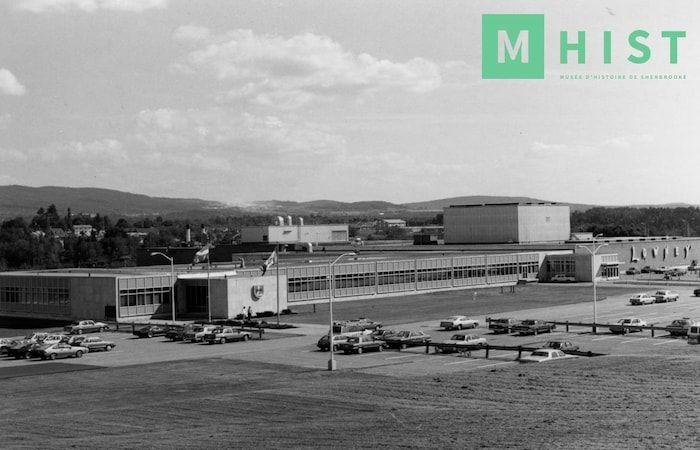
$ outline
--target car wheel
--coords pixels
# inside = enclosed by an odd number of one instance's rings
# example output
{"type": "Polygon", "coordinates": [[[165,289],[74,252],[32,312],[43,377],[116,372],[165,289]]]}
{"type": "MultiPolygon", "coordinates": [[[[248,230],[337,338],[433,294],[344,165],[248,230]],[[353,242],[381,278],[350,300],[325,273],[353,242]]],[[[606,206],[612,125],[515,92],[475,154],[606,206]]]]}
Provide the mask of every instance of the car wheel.
{"type": "Polygon", "coordinates": [[[457,326],[457,328],[458,330],[462,330],[462,325],[461,324],[457,326]]]}
{"type": "Polygon", "coordinates": [[[105,331],[105,327],[101,327],[99,330],[99,332],[104,332],[105,331]]]}
{"type": "Polygon", "coordinates": [[[53,354],[53,353],[49,355],[49,359],[51,360],[55,360],[56,358],[56,354],[53,354]]]}
{"type": "Polygon", "coordinates": [[[153,337],[153,333],[149,331],[147,335],[148,338],[152,338],[153,337]]]}
{"type": "Polygon", "coordinates": [[[384,346],[380,345],[377,350],[380,352],[384,351],[383,350],[383,347],[384,346]]]}
{"type": "Polygon", "coordinates": [[[105,347],[105,351],[110,351],[112,350],[112,346],[111,345],[108,345],[105,347]]]}
{"type": "Polygon", "coordinates": [[[364,353],[363,352],[363,350],[361,347],[357,349],[357,353],[360,354],[364,353]]]}
{"type": "Polygon", "coordinates": [[[222,344],[226,343],[226,339],[222,337],[222,338],[219,339],[219,342],[222,344]]]}
{"type": "Polygon", "coordinates": [[[333,345],[333,350],[334,352],[338,350],[338,346],[337,345],[333,345]]]}
{"type": "Polygon", "coordinates": [[[535,329],[534,331],[534,335],[538,335],[538,330],[535,329]]]}
{"type": "Polygon", "coordinates": [[[27,353],[24,355],[25,360],[26,359],[30,359],[31,358],[31,354],[27,353]]]}
{"type": "Polygon", "coordinates": [[[477,328],[479,324],[477,323],[479,322],[474,322],[473,326],[471,327],[473,328],[477,328]]]}
{"type": "Polygon", "coordinates": [[[250,335],[246,334],[243,337],[243,341],[248,341],[250,337],[248,336],[250,335]]]}
{"type": "Polygon", "coordinates": [[[402,343],[401,345],[400,343],[400,347],[401,349],[405,349],[407,348],[407,344],[406,343],[402,343]]]}
{"type": "Polygon", "coordinates": [[[75,353],[75,357],[77,358],[81,358],[83,356],[83,352],[79,350],[75,353]]]}
{"type": "Polygon", "coordinates": [[[82,333],[83,335],[83,331],[82,329],[78,329],[77,334],[81,335],[82,333]]]}

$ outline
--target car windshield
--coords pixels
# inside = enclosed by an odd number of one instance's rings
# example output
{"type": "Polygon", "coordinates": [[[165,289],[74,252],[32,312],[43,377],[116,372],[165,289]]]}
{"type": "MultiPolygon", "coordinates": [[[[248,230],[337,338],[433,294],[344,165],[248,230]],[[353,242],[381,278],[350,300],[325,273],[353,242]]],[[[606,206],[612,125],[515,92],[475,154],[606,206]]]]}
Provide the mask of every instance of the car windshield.
{"type": "Polygon", "coordinates": [[[621,324],[626,324],[631,323],[631,319],[622,319],[617,322],[621,324]]]}
{"type": "Polygon", "coordinates": [[[348,342],[353,343],[357,343],[361,340],[359,338],[355,337],[356,338],[352,338],[348,339],[348,342]]]}
{"type": "Polygon", "coordinates": [[[461,316],[452,316],[448,318],[448,320],[453,321],[461,319],[461,316]]]}
{"type": "Polygon", "coordinates": [[[411,332],[406,331],[402,331],[398,333],[399,338],[400,337],[409,337],[410,333],[411,332]]]}
{"type": "Polygon", "coordinates": [[[532,353],[532,356],[542,356],[547,357],[549,356],[549,352],[545,351],[536,351],[532,353]]]}
{"type": "Polygon", "coordinates": [[[466,340],[466,336],[457,334],[452,336],[451,340],[466,340]]]}

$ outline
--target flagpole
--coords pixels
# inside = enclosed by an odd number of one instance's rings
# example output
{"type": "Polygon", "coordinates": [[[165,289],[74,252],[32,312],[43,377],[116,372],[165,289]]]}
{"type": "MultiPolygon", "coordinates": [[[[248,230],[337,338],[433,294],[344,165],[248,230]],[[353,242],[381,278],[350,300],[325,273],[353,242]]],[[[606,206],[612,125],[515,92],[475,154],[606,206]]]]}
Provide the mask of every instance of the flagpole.
{"type": "Polygon", "coordinates": [[[208,323],[212,323],[211,310],[211,296],[210,291],[211,293],[210,287],[211,289],[210,280],[210,259],[208,254],[207,256],[207,296],[208,318],[208,323]]]}
{"type": "Polygon", "coordinates": [[[276,251],[276,257],[275,255],[276,263],[276,279],[277,301],[277,324],[279,328],[280,321],[280,317],[279,296],[279,282],[280,284],[279,275],[279,243],[277,243],[275,253],[276,251]]]}

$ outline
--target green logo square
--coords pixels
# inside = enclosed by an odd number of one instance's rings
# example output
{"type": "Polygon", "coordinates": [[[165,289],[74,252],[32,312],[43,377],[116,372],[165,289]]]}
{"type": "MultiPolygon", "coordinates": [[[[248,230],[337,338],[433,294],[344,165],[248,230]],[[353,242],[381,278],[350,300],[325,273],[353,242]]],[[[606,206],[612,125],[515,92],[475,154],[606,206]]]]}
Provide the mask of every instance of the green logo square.
{"type": "Polygon", "coordinates": [[[544,79],[544,14],[483,14],[482,19],[482,79],[544,79]]]}

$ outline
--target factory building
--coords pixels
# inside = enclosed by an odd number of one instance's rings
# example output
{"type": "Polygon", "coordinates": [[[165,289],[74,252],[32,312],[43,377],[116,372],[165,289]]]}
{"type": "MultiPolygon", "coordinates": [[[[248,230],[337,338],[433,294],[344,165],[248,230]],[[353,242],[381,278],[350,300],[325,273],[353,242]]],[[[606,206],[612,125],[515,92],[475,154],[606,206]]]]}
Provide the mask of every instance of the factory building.
{"type": "Polygon", "coordinates": [[[278,216],[276,224],[265,226],[256,226],[242,227],[241,232],[241,243],[265,243],[298,244],[310,243],[314,245],[318,245],[338,243],[347,243],[349,239],[349,228],[347,224],[325,225],[305,225],[302,217],[298,219],[298,224],[293,224],[292,216],[287,216],[286,223],[282,216],[278,216]]]}
{"type": "Polygon", "coordinates": [[[249,269],[197,266],[175,266],[172,282],[170,268],[139,267],[124,269],[72,269],[10,272],[0,273],[0,316],[60,319],[103,318],[125,322],[153,318],[170,319],[172,312],[171,298],[175,299],[176,319],[206,318],[210,314],[215,318],[232,318],[250,308],[253,313],[277,311],[279,285],[279,309],[283,310],[295,304],[308,304],[328,301],[332,278],[334,299],[345,300],[383,297],[428,292],[516,284],[520,279],[535,280],[545,257],[545,252],[523,253],[396,259],[368,255],[356,256],[353,260],[329,266],[330,260],[281,266],[279,270],[270,270],[265,274],[258,268],[249,269]]]}
{"type": "Polygon", "coordinates": [[[569,206],[550,203],[509,203],[505,204],[457,205],[444,208],[445,244],[478,244],[562,242],[568,240],[571,233],[569,211],[569,206]]]}

